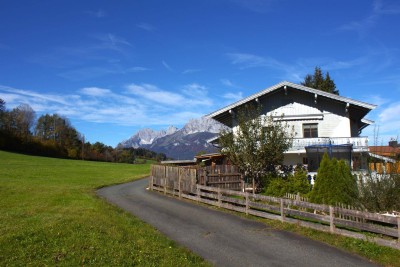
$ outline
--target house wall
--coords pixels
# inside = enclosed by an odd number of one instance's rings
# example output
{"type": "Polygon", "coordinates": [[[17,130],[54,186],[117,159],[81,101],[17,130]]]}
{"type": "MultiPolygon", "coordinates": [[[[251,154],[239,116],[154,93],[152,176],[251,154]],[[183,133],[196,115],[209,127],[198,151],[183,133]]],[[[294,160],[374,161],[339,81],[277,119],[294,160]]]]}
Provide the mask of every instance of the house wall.
{"type": "MultiPolygon", "coordinates": [[[[346,106],[342,103],[325,99],[317,99],[312,95],[299,90],[295,91],[288,91],[286,95],[283,90],[264,98],[260,98],[260,101],[263,107],[263,113],[280,119],[280,115],[284,114],[283,120],[293,127],[297,138],[303,138],[303,123],[318,123],[318,137],[347,137],[358,136],[358,131],[355,131],[355,125],[350,123],[349,115],[346,111],[346,106]]],[[[237,126],[233,127],[234,133],[237,129],[237,126]]]]}

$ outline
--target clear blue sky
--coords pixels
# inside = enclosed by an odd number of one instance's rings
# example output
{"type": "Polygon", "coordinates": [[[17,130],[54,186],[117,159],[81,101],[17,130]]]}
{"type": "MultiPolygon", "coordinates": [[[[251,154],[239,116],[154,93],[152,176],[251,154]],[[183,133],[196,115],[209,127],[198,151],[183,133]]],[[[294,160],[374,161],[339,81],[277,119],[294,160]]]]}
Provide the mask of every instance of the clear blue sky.
{"type": "MultiPolygon", "coordinates": [[[[22,103],[28,103],[40,115],[45,113],[65,115],[89,142],[99,141],[112,146],[134,134],[139,129],[145,127],[160,129],[172,125],[180,127],[191,118],[199,117],[284,80],[298,83],[317,66],[330,73],[342,95],[379,106],[366,117],[378,124],[380,139],[396,138],[400,132],[400,2],[387,0],[367,1],[350,0],[342,1],[237,0],[125,1],[78,1],[44,0],[38,1],[0,0],[0,97],[6,101],[8,110],[22,103]]],[[[373,137],[374,127],[369,126],[361,135],[373,137]]]]}

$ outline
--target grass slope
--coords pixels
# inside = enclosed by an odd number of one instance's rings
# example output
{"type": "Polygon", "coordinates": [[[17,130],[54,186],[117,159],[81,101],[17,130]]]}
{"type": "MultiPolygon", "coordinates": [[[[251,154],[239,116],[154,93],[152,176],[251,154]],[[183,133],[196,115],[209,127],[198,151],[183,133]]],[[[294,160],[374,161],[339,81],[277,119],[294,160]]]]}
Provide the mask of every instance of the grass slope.
{"type": "Polygon", "coordinates": [[[136,165],[105,163],[55,159],[22,155],[0,151],[0,266],[53,265],[65,266],[88,265],[129,266],[133,265],[162,266],[208,265],[202,259],[169,240],[149,225],[96,197],[95,189],[102,186],[134,180],[149,175],[150,164],[136,165]]]}

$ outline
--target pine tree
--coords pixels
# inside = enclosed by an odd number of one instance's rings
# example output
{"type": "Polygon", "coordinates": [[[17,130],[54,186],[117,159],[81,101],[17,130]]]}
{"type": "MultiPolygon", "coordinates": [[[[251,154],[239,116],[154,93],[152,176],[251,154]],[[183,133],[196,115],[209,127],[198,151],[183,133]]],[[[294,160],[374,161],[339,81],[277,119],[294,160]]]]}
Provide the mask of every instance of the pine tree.
{"type": "Polygon", "coordinates": [[[327,153],[325,153],[319,167],[316,181],[310,195],[310,199],[312,202],[332,205],[339,203],[346,204],[353,204],[357,201],[358,193],[357,183],[354,176],[351,173],[350,167],[342,160],[338,161],[336,158],[330,159],[327,153]]]}
{"type": "Polygon", "coordinates": [[[336,89],[336,86],[334,82],[330,77],[329,72],[326,73],[324,78],[323,72],[320,67],[315,67],[314,73],[313,75],[307,74],[304,79],[304,80],[301,84],[305,86],[331,93],[338,95],[339,95],[339,90],[336,89]]]}

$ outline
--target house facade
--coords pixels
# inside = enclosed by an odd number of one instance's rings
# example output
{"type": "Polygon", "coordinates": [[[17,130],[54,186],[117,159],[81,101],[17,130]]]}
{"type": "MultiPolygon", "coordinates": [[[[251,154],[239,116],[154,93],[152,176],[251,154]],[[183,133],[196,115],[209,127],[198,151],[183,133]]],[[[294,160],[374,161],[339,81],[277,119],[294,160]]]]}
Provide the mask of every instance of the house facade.
{"type": "MultiPolygon", "coordinates": [[[[308,167],[309,172],[316,171],[323,154],[327,152],[332,156],[346,160],[354,170],[367,169],[366,157],[368,153],[368,138],[361,135],[362,130],[373,122],[364,118],[368,113],[376,107],[375,105],[340,96],[300,85],[284,81],[209,114],[206,116],[224,124],[234,131],[238,126],[235,118],[239,109],[248,103],[256,102],[262,105],[262,115],[272,116],[275,120],[282,120],[294,128],[295,136],[291,147],[285,154],[284,165],[293,165],[302,164],[308,167]]],[[[218,138],[209,141],[217,145],[218,138]]]]}

